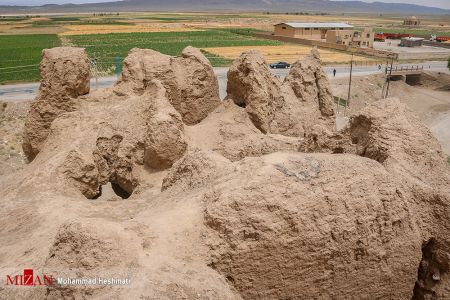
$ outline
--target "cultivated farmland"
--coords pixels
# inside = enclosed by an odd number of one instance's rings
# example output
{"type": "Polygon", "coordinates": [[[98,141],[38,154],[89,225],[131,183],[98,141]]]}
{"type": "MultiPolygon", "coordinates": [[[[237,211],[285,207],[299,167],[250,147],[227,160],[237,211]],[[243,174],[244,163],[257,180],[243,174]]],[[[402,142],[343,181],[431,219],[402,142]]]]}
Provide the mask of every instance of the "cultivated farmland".
{"type": "Polygon", "coordinates": [[[0,35],[0,82],[31,81],[35,81],[39,80],[39,70],[38,66],[41,58],[41,53],[43,49],[59,46],[60,42],[57,35],[51,34],[46,35],[0,35]]]}
{"type": "MultiPolygon", "coordinates": [[[[422,16],[422,25],[414,29],[402,26],[404,16],[338,15],[319,15],[312,13],[297,13],[286,14],[234,13],[105,13],[54,15],[0,16],[0,83],[20,81],[35,81],[39,78],[37,66],[42,49],[60,45],[85,47],[91,59],[96,59],[98,72],[93,73],[99,76],[104,76],[112,73],[117,62],[124,58],[132,47],[149,48],[171,55],[178,55],[184,47],[190,45],[201,48],[214,66],[227,66],[242,51],[254,48],[259,48],[270,62],[280,60],[292,62],[309,52],[310,47],[256,38],[251,34],[256,31],[272,31],[274,24],[287,21],[306,22],[348,22],[357,27],[372,27],[378,32],[406,32],[426,37],[433,33],[450,36],[450,25],[446,16],[422,16]]],[[[326,49],[321,51],[323,62],[329,64],[348,63],[351,56],[343,52],[326,49]]],[[[378,59],[355,56],[355,61],[363,63],[372,63],[378,59]]]]}
{"type": "MultiPolygon", "coordinates": [[[[95,59],[100,69],[110,72],[118,59],[122,60],[128,54],[129,50],[135,47],[152,49],[170,55],[177,55],[188,45],[200,48],[239,46],[253,47],[258,46],[270,46],[281,45],[281,42],[255,38],[247,35],[238,34],[225,30],[211,30],[164,32],[143,32],[100,34],[88,34],[59,37],[55,34],[45,35],[6,35],[0,36],[0,42],[2,46],[0,50],[0,83],[23,81],[39,81],[39,70],[38,66],[42,49],[65,45],[71,45],[86,48],[91,59],[95,59]]],[[[230,63],[229,59],[205,52],[205,54],[214,66],[224,66],[230,63]]]]}
{"type": "MultiPolygon", "coordinates": [[[[204,48],[205,51],[230,60],[236,59],[243,52],[252,49],[257,49],[263,54],[268,63],[279,61],[286,61],[290,63],[293,63],[301,57],[306,55],[311,51],[311,47],[309,46],[290,44],[283,44],[285,45],[269,46],[245,46],[223,47],[204,48]]],[[[319,51],[321,55],[322,62],[327,64],[331,63],[350,62],[351,58],[351,54],[336,51],[321,49],[319,51]]],[[[353,57],[354,62],[375,62],[380,60],[380,59],[358,56],[353,57]]]]}
{"type": "MultiPolygon", "coordinates": [[[[89,56],[104,64],[113,64],[116,57],[125,57],[131,48],[135,47],[152,49],[168,55],[178,55],[185,47],[190,45],[199,48],[239,46],[260,46],[281,45],[281,42],[255,38],[222,30],[205,30],[204,31],[174,32],[117,33],[113,34],[79,35],[67,37],[73,45],[86,48],[89,56]]],[[[222,66],[229,63],[229,60],[207,53],[205,53],[214,66],[222,66]]]]}

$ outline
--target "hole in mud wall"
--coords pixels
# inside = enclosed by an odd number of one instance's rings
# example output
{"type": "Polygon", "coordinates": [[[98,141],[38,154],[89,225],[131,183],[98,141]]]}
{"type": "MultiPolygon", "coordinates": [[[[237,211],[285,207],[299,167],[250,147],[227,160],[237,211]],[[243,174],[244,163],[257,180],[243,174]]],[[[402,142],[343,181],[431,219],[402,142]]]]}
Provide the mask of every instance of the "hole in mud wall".
{"type": "Polygon", "coordinates": [[[341,147],[336,147],[338,148],[334,148],[332,153],[335,154],[340,154],[344,153],[344,149],[341,147]]]}
{"type": "Polygon", "coordinates": [[[418,269],[417,280],[414,288],[412,300],[432,299],[436,299],[437,296],[435,290],[436,287],[441,284],[442,275],[447,272],[448,268],[448,263],[444,263],[438,258],[437,251],[437,242],[433,237],[429,241],[425,242],[422,246],[422,259],[418,269]]]}
{"type": "Polygon", "coordinates": [[[235,104],[242,108],[246,108],[246,103],[243,101],[234,102],[237,103],[235,104]]]}
{"type": "Polygon", "coordinates": [[[124,199],[128,199],[132,194],[123,189],[119,184],[110,182],[107,182],[107,183],[101,186],[100,186],[98,194],[93,197],[88,199],[98,200],[115,201],[115,200],[124,199]]]}
{"type": "Polygon", "coordinates": [[[132,194],[126,191],[122,188],[121,188],[119,184],[113,183],[111,181],[111,187],[115,194],[123,199],[128,199],[131,195],[132,194]]]}
{"type": "Polygon", "coordinates": [[[102,186],[99,187],[99,192],[93,197],[89,199],[92,199],[94,200],[100,198],[102,195],[102,186]]]}
{"type": "Polygon", "coordinates": [[[227,276],[226,277],[226,278],[230,283],[234,285],[235,283],[235,281],[233,277],[229,275],[227,276]]]}

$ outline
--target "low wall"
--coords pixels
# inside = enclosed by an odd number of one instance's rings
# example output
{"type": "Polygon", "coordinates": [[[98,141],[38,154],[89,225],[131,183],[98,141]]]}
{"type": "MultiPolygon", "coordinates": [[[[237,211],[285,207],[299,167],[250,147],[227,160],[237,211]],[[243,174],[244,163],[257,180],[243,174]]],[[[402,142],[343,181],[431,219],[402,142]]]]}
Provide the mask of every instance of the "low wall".
{"type": "Polygon", "coordinates": [[[314,40],[303,39],[299,38],[295,38],[282,36],[278,36],[267,33],[253,33],[254,38],[255,37],[259,37],[261,38],[275,40],[285,42],[302,44],[311,46],[313,41],[314,40]]]}
{"type": "Polygon", "coordinates": [[[450,49],[450,43],[430,42],[432,41],[423,41],[423,45],[437,47],[443,48],[450,49]]]}
{"type": "Polygon", "coordinates": [[[443,59],[447,59],[450,57],[450,53],[446,52],[438,52],[432,51],[434,52],[429,51],[431,52],[418,52],[404,53],[400,53],[398,54],[398,58],[402,60],[424,60],[443,59]]]}
{"type": "Polygon", "coordinates": [[[380,50],[376,50],[371,48],[359,48],[351,47],[344,45],[337,44],[314,40],[281,36],[274,35],[269,33],[254,33],[253,36],[261,38],[274,40],[291,43],[294,43],[311,46],[316,46],[322,48],[337,50],[342,51],[351,52],[357,54],[367,55],[372,56],[385,58],[390,57],[393,55],[396,60],[397,58],[397,54],[387,51],[380,50]]]}

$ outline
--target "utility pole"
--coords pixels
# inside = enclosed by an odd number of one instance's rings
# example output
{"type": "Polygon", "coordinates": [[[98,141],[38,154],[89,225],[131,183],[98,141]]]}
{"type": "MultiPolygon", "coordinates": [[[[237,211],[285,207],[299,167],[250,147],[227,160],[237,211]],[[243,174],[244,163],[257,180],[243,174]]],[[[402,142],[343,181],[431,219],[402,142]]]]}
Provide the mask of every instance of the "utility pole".
{"type": "Polygon", "coordinates": [[[354,38],[355,36],[355,32],[352,32],[351,40],[349,45],[349,49],[352,53],[351,59],[350,72],[349,82],[348,95],[346,104],[345,108],[347,109],[349,106],[350,101],[351,97],[351,90],[352,78],[353,60],[354,53],[351,48],[353,47],[354,38]]]}
{"type": "Polygon", "coordinates": [[[351,91],[352,77],[353,61],[353,51],[352,54],[351,58],[350,73],[349,82],[348,95],[346,105],[346,109],[349,105],[351,96],[351,91]]]}
{"type": "Polygon", "coordinates": [[[384,98],[387,98],[388,96],[390,83],[391,77],[392,72],[393,64],[394,57],[392,55],[391,60],[391,64],[389,74],[387,78],[387,85],[386,94],[384,98]]]}

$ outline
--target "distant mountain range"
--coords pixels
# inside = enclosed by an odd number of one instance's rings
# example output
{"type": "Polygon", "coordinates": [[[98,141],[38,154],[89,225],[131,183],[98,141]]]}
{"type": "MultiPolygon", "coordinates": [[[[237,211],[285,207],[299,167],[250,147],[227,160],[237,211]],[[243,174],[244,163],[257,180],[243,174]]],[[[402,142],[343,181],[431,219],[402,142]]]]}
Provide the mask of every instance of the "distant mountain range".
{"type": "Polygon", "coordinates": [[[351,13],[373,13],[410,14],[450,14],[450,9],[444,9],[411,4],[374,2],[370,3],[359,1],[304,0],[162,0],[126,0],[122,1],[116,1],[99,3],[79,4],[66,4],[62,5],[50,4],[39,6],[0,6],[0,14],[11,13],[28,13],[32,14],[36,13],[69,12],[96,12],[137,11],[141,12],[146,11],[254,11],[287,12],[315,12],[338,13],[346,12],[351,13]]]}

